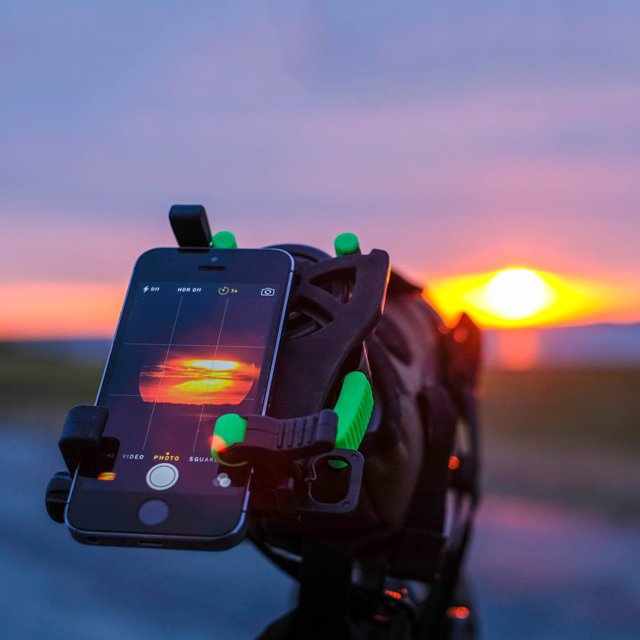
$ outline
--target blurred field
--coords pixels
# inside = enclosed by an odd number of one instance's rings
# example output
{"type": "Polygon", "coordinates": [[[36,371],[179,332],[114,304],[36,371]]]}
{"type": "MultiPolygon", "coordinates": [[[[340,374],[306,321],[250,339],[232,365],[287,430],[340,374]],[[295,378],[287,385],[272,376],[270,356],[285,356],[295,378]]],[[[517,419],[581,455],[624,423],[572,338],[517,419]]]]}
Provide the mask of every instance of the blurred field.
{"type": "MultiPolygon", "coordinates": [[[[485,373],[481,390],[484,434],[484,484],[488,491],[494,494],[531,497],[592,509],[620,518],[640,518],[640,369],[571,368],[536,370],[518,372],[491,370],[485,373]]],[[[0,343],[0,424],[59,430],[68,409],[75,404],[94,402],[102,370],[101,358],[82,360],[58,357],[40,348],[0,343]]]]}
{"type": "Polygon", "coordinates": [[[590,508],[618,518],[640,518],[640,369],[573,368],[536,370],[518,372],[490,371],[485,375],[482,406],[484,435],[485,486],[492,493],[533,497],[564,504],[590,508]]]}
{"type": "Polygon", "coordinates": [[[85,362],[68,358],[60,358],[36,346],[30,347],[23,344],[0,343],[0,427],[4,424],[51,427],[59,429],[68,409],[75,404],[94,403],[102,372],[102,365],[98,363],[85,362]]]}
{"type": "Polygon", "coordinates": [[[514,371],[489,371],[485,377],[483,411],[487,434],[494,438],[499,437],[516,438],[524,443],[563,440],[602,447],[608,450],[636,454],[640,452],[640,369],[584,368],[514,371]]]}

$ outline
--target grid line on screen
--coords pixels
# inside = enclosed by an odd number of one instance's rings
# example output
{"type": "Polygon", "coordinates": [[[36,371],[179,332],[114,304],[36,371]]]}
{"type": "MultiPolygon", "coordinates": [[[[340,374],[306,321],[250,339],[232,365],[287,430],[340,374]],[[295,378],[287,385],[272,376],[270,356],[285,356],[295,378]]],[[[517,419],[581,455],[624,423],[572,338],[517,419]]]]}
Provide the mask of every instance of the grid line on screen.
{"type": "MultiPolygon", "coordinates": [[[[228,307],[229,303],[228,297],[225,302],[225,305],[220,326],[214,351],[213,360],[216,360],[225,321],[228,307]]],[[[196,447],[204,411],[206,405],[207,404],[203,403],[200,414],[199,418],[198,425],[193,445],[192,452],[195,452],[196,447]]],[[[208,390],[211,381],[211,377],[209,377],[206,384],[205,389],[208,390]]]]}
{"type": "Polygon", "coordinates": [[[162,368],[162,372],[158,384],[154,401],[146,431],[142,449],[145,449],[150,430],[152,420],[154,415],[158,397],[163,379],[167,361],[172,344],[173,338],[177,324],[180,311],[184,297],[180,296],[178,306],[176,313],[169,342],[162,368]]]}

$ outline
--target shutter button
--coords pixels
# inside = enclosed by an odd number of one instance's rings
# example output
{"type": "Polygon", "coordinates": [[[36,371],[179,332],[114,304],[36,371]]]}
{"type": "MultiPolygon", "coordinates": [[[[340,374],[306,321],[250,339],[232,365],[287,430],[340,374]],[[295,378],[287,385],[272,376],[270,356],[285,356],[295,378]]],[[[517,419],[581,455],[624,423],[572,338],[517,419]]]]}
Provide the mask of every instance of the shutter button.
{"type": "Polygon", "coordinates": [[[146,477],[146,481],[149,487],[152,489],[160,491],[168,489],[175,485],[179,477],[179,473],[177,468],[174,465],[166,463],[162,463],[152,467],[147,473],[146,477]]]}

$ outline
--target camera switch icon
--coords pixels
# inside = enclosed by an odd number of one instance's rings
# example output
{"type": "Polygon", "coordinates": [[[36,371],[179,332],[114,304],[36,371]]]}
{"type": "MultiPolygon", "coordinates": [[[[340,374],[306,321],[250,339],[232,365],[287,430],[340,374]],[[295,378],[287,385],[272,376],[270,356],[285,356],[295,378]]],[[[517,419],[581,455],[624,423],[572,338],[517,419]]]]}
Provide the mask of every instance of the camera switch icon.
{"type": "Polygon", "coordinates": [[[233,484],[228,474],[224,473],[224,472],[217,475],[213,482],[214,486],[223,488],[227,488],[233,484]]]}
{"type": "Polygon", "coordinates": [[[266,287],[261,290],[260,295],[264,297],[271,297],[275,295],[275,289],[271,287],[266,287]]]}

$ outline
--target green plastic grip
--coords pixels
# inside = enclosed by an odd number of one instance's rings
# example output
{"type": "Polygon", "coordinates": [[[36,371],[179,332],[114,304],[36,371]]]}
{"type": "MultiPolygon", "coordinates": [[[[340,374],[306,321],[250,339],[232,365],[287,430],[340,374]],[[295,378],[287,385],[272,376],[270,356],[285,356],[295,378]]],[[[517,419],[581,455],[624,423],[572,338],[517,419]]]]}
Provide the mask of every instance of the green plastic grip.
{"type": "Polygon", "coordinates": [[[238,247],[235,235],[229,231],[219,231],[212,237],[211,244],[212,248],[223,249],[237,249],[238,247]]]}
{"type": "Polygon", "coordinates": [[[354,233],[346,232],[338,235],[334,241],[334,247],[336,254],[338,257],[359,252],[360,246],[358,237],[354,233]]]}
{"type": "Polygon", "coordinates": [[[220,455],[228,447],[239,442],[243,442],[246,434],[247,424],[247,420],[237,414],[229,413],[221,416],[217,418],[214,428],[214,433],[211,444],[211,456],[219,463],[228,466],[242,466],[247,462],[230,463],[223,460],[220,455]]]}
{"type": "Polygon", "coordinates": [[[370,383],[365,374],[359,371],[354,371],[345,376],[340,394],[334,409],[338,416],[338,430],[336,440],[336,448],[358,450],[367,428],[373,409],[373,396],[370,383]]]}

